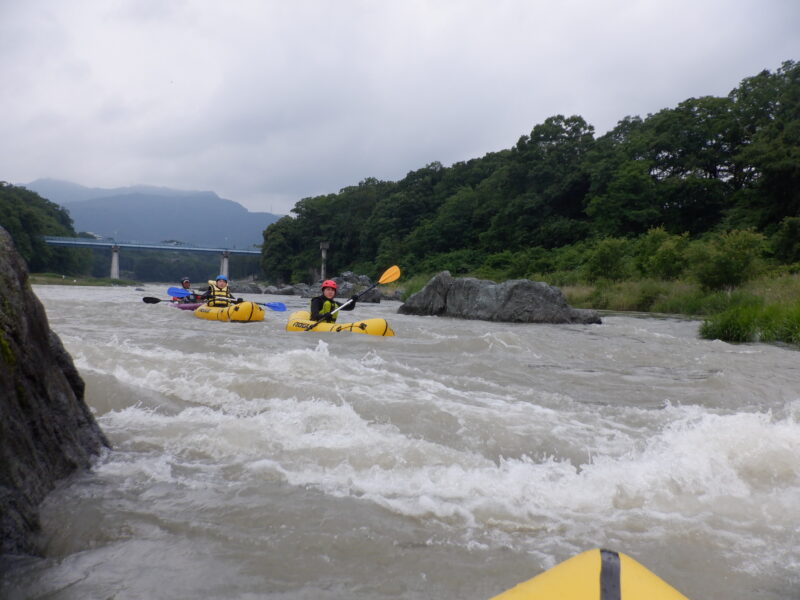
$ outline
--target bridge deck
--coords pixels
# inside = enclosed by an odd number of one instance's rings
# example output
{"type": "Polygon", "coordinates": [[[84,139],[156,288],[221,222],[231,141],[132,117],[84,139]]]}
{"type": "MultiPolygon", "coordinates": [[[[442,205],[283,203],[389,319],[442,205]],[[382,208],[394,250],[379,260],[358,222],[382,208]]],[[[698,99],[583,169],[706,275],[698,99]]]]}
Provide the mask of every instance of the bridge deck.
{"type": "Polygon", "coordinates": [[[206,247],[190,245],[178,245],[133,241],[121,241],[102,239],[44,236],[44,240],[48,245],[75,247],[96,248],[128,248],[171,251],[217,253],[227,253],[231,255],[260,255],[261,251],[255,249],[251,250],[231,248],[211,247],[206,247]]]}

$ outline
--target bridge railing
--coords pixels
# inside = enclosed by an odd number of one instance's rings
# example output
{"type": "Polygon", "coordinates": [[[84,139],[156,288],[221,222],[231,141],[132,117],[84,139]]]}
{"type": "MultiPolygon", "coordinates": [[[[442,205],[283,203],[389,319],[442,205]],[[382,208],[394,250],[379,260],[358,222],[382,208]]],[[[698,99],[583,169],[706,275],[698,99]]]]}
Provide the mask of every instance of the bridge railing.
{"type": "Polygon", "coordinates": [[[234,255],[260,255],[262,251],[231,248],[206,247],[184,244],[173,244],[127,241],[121,241],[105,238],[101,239],[51,236],[44,236],[44,240],[48,245],[72,247],[95,248],[108,248],[112,250],[110,274],[110,279],[119,279],[119,253],[121,248],[148,250],[211,253],[217,253],[221,255],[219,272],[227,277],[229,256],[234,255]]]}
{"type": "Polygon", "coordinates": [[[200,246],[187,244],[168,244],[156,242],[124,241],[105,238],[100,239],[52,236],[44,236],[44,241],[49,245],[78,247],[111,248],[126,248],[172,251],[226,253],[230,255],[260,255],[261,251],[257,249],[244,249],[200,246]]]}

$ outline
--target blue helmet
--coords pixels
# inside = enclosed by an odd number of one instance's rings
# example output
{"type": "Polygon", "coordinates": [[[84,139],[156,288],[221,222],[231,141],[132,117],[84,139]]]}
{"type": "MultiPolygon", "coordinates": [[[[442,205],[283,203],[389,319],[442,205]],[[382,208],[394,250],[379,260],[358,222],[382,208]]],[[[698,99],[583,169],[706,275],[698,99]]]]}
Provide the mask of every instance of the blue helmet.
{"type": "Polygon", "coordinates": [[[224,275],[221,274],[217,276],[215,280],[217,281],[219,280],[223,280],[227,282],[228,282],[228,278],[224,275]]]}

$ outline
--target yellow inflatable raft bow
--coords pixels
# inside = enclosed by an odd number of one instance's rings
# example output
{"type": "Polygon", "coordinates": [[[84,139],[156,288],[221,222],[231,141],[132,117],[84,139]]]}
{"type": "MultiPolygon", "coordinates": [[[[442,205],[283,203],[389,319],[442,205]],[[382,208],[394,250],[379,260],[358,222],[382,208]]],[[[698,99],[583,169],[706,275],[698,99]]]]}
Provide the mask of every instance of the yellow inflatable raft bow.
{"type": "MultiPolygon", "coordinates": [[[[386,320],[381,318],[374,318],[350,323],[320,323],[313,328],[312,332],[318,331],[323,332],[348,332],[379,336],[395,336],[394,332],[389,326],[386,320]]],[[[316,322],[310,319],[310,313],[307,311],[296,311],[291,314],[286,326],[286,331],[292,331],[305,332],[309,326],[316,322]]]]}
{"type": "Polygon", "coordinates": [[[624,554],[608,550],[594,549],[577,555],[493,598],[494,600],[689,600],[684,596],[638,562],[624,554]]]}
{"type": "Polygon", "coordinates": [[[263,307],[253,302],[246,301],[241,303],[232,305],[225,307],[212,307],[204,304],[193,311],[194,315],[200,318],[211,320],[245,322],[263,321],[265,312],[263,307]]]}

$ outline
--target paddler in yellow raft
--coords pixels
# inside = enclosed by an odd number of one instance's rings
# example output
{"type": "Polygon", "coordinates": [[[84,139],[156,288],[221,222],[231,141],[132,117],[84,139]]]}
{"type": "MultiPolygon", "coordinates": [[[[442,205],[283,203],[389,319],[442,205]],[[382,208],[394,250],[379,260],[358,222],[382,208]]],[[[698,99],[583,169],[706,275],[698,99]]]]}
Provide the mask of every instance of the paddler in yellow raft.
{"type": "Polygon", "coordinates": [[[337,324],[336,319],[339,310],[352,310],[359,298],[379,285],[396,281],[400,276],[400,269],[395,265],[386,270],[378,281],[359,294],[354,295],[342,304],[333,299],[337,290],[337,284],[332,280],[326,280],[321,284],[322,294],[311,300],[310,311],[297,311],[291,314],[287,323],[286,330],[298,332],[322,331],[327,332],[345,332],[365,334],[379,336],[395,336],[394,332],[389,326],[385,319],[379,318],[368,319],[351,323],[337,324]]]}
{"type": "Polygon", "coordinates": [[[214,281],[209,281],[209,288],[201,298],[207,303],[195,309],[194,316],[208,320],[248,322],[262,321],[264,317],[264,310],[261,305],[234,297],[228,286],[228,278],[221,273],[214,281]]]}
{"type": "Polygon", "coordinates": [[[202,299],[206,301],[208,306],[215,307],[226,307],[232,304],[242,302],[242,299],[235,299],[228,286],[228,279],[225,275],[219,274],[214,282],[209,281],[209,289],[203,294],[202,299]]]}
{"type": "Polygon", "coordinates": [[[338,288],[336,282],[332,280],[324,280],[321,285],[321,295],[315,297],[311,299],[310,308],[310,319],[313,321],[320,321],[324,323],[335,323],[338,315],[338,311],[352,311],[356,305],[356,298],[354,297],[342,304],[334,299],[338,288]]]}

